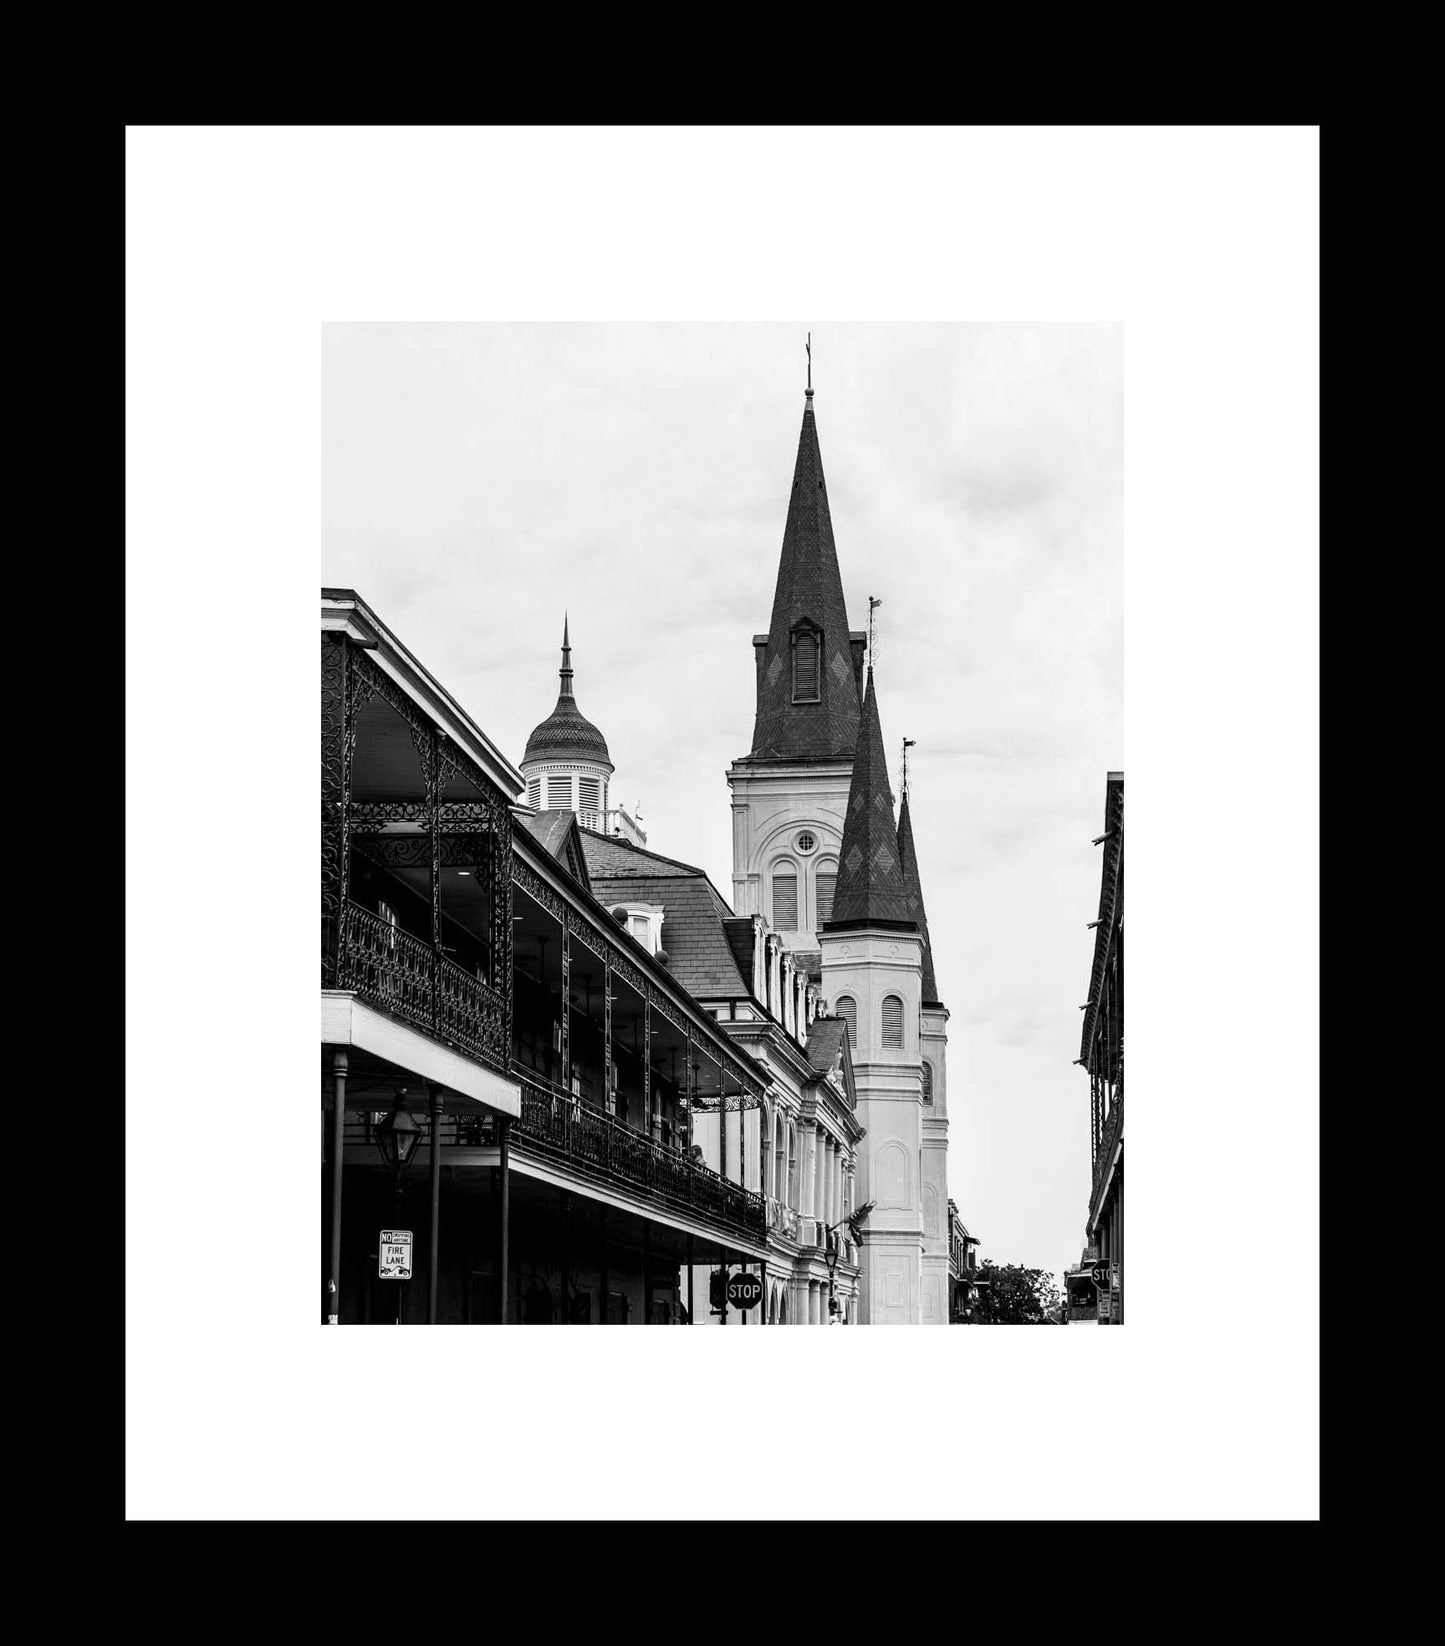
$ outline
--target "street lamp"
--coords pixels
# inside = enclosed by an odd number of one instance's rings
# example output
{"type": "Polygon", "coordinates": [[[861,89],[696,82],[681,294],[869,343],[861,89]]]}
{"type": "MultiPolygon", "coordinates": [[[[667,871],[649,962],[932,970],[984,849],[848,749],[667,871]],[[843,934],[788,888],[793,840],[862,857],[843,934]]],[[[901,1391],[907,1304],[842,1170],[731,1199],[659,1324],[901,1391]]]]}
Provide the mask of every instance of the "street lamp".
{"type": "MultiPolygon", "coordinates": [[[[403,1106],[406,1095],[406,1087],[398,1087],[393,1109],[376,1128],[376,1141],[384,1161],[393,1170],[396,1206],[394,1221],[400,1227],[402,1216],[403,1177],[410,1162],[414,1156],[422,1136],[422,1130],[403,1106]]],[[[405,1281],[397,1280],[397,1324],[405,1319],[405,1281]]]]}

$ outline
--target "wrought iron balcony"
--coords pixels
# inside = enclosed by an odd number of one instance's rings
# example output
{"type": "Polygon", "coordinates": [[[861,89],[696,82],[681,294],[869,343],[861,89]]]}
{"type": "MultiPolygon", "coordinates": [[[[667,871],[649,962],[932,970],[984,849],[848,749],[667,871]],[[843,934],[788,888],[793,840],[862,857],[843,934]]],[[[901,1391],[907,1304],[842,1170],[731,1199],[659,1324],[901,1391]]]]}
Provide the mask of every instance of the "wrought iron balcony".
{"type": "Polygon", "coordinates": [[[1122,1086],[1117,1091],[1108,1117],[1105,1122],[1094,1157],[1092,1195],[1098,1195],[1117,1143],[1122,1133],[1124,1108],[1122,1086]]]}
{"type": "Polygon", "coordinates": [[[596,1180],[643,1194],[674,1209],[729,1228],[759,1243],[766,1239],[767,1218],[763,1197],[637,1132],[608,1115],[584,1105],[574,1095],[538,1082],[525,1071],[514,1070],[523,1080],[521,1115],[511,1129],[514,1148],[542,1155],[596,1180]]]}
{"type": "Polygon", "coordinates": [[[507,1012],[501,995],[436,949],[349,900],[345,907],[338,947],[336,987],[354,992],[398,1018],[431,1033],[500,1071],[506,1071],[509,1054],[507,1012]]]}

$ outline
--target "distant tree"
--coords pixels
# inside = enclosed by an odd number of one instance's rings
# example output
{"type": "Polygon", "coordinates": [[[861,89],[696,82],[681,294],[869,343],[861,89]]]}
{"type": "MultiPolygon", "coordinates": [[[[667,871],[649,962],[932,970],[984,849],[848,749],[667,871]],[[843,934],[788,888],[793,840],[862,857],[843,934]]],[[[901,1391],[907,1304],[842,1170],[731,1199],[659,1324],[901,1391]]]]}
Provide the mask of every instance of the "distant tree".
{"type": "Polygon", "coordinates": [[[998,1265],[987,1261],[979,1268],[980,1299],[976,1317],[979,1323],[1000,1324],[1033,1324],[1056,1323],[1061,1297],[1053,1276],[1046,1271],[1015,1265],[998,1265]]]}

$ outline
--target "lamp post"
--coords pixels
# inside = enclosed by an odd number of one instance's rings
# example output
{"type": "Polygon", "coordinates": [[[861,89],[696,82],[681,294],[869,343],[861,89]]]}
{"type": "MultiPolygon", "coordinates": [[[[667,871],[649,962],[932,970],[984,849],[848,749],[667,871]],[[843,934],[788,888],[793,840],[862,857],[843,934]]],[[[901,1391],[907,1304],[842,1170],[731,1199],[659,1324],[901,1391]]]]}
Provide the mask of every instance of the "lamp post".
{"type": "MultiPolygon", "coordinates": [[[[422,1130],[403,1106],[406,1096],[406,1088],[398,1088],[394,1108],[376,1129],[376,1141],[383,1158],[394,1174],[395,1211],[394,1218],[397,1227],[401,1227],[404,1174],[421,1140],[422,1130]]],[[[405,1281],[397,1281],[397,1324],[404,1323],[405,1281]]]]}

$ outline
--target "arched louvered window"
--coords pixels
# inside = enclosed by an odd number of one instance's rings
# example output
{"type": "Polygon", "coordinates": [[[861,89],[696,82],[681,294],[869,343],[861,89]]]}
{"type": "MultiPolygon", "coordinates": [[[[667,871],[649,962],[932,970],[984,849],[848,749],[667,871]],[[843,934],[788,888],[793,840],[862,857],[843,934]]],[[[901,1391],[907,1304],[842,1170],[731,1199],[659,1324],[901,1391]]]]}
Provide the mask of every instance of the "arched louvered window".
{"type": "Polygon", "coordinates": [[[882,1044],[885,1049],[901,1049],[903,1045],[903,1004],[899,997],[891,995],[884,998],[882,1010],[882,1044]]]}
{"type": "Polygon", "coordinates": [[[773,876],[773,925],[775,930],[782,932],[796,931],[798,922],[797,893],[797,876],[795,870],[790,867],[777,869],[773,876]]]}
{"type": "Polygon", "coordinates": [[[856,1003],[851,996],[840,996],[836,1004],[836,1014],[847,1022],[850,1046],[856,1051],[857,1047],[857,1012],[856,1003]]]}
{"type": "Polygon", "coordinates": [[[922,1102],[926,1105],[931,1105],[933,1101],[933,1077],[931,1065],[925,1061],[922,1066],[922,1102]]]}
{"type": "Polygon", "coordinates": [[[833,907],[836,878],[836,864],[819,865],[815,879],[817,925],[820,927],[831,919],[833,907]]]}
{"type": "Polygon", "coordinates": [[[810,631],[800,631],[793,636],[793,702],[819,701],[819,645],[817,635],[810,631]]]}
{"type": "Polygon", "coordinates": [[[558,777],[554,776],[548,779],[548,808],[552,810],[564,809],[568,810],[572,809],[572,785],[571,778],[566,776],[558,777]]]}
{"type": "Polygon", "coordinates": [[[529,778],[528,787],[529,805],[538,810],[542,809],[542,781],[540,777],[529,778]]]}

